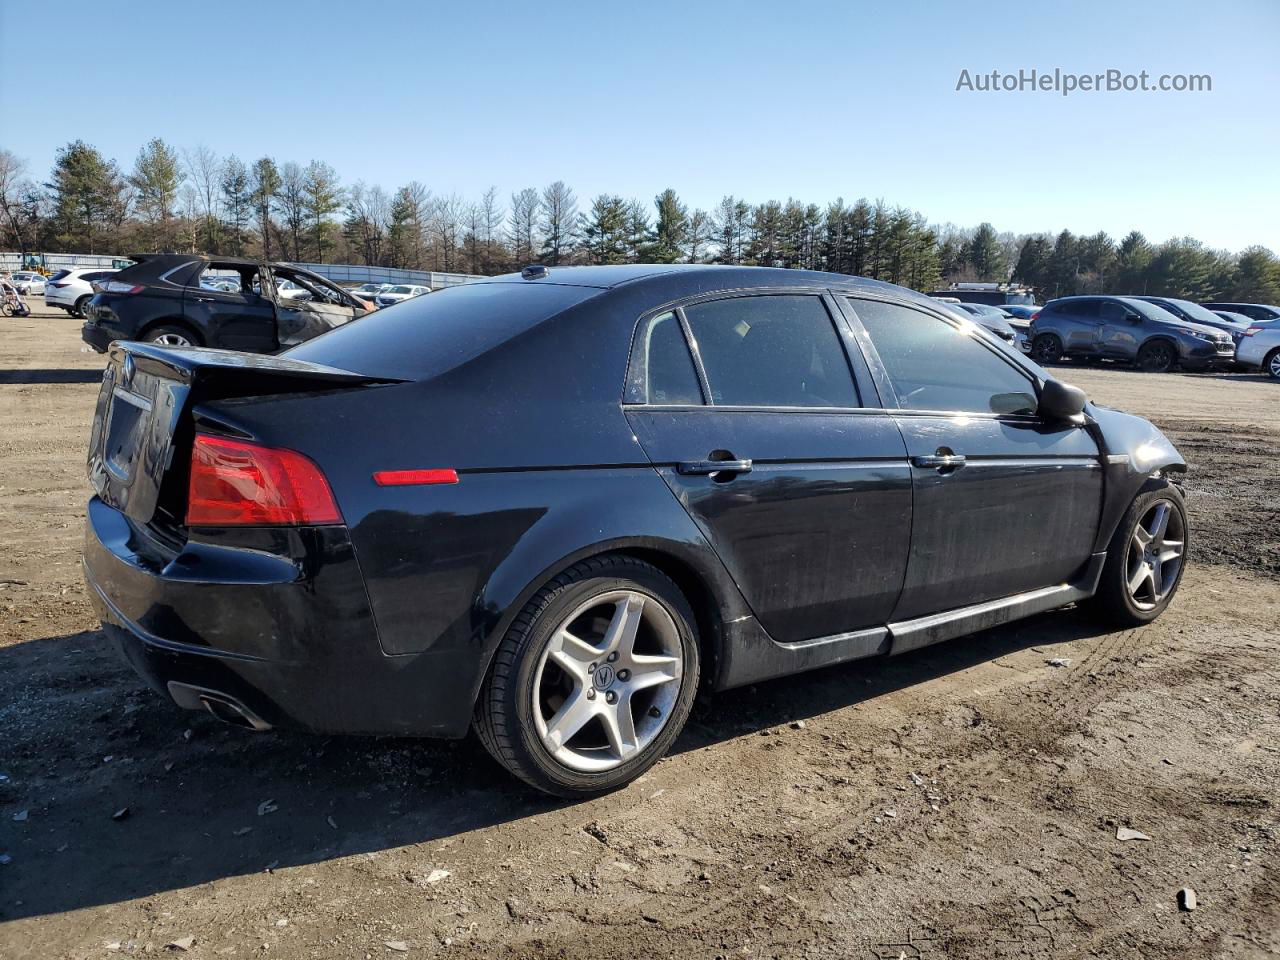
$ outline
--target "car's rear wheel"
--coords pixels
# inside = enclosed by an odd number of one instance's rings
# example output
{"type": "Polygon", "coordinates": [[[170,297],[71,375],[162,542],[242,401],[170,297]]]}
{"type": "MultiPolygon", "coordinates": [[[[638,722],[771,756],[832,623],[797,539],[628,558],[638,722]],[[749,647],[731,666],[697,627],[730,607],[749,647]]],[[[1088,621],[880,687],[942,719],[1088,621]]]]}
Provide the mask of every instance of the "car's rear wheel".
{"type": "Polygon", "coordinates": [[[1178,488],[1171,485],[1138,496],[1119,525],[1109,547],[1100,584],[1092,606],[1103,619],[1118,626],[1136,626],[1150,622],[1160,615],[1171,601],[1179,586],[1187,557],[1189,530],[1183,498],[1178,488]]]}
{"type": "Polygon", "coordinates": [[[1161,373],[1170,371],[1176,362],[1177,356],[1173,346],[1166,341],[1158,340],[1142,346],[1137,357],[1137,367],[1144,372],[1161,373]]]}
{"type": "Polygon", "coordinates": [[[73,317],[83,318],[85,315],[85,308],[92,295],[83,295],[76,300],[70,312],[73,317]]]}
{"type": "Polygon", "coordinates": [[[1042,365],[1058,363],[1062,360],[1064,354],[1063,343],[1055,334],[1044,333],[1037,335],[1032,345],[1031,355],[1034,360],[1042,365]]]}
{"type": "Polygon", "coordinates": [[[562,797],[582,797],[621,787],[643,773],[669,749],[686,721],[697,688],[699,664],[695,619],[680,589],[658,569],[635,558],[614,555],[579,563],[541,588],[518,615],[499,646],[476,707],[475,727],[487,750],[512,773],[541,790],[562,797]]]}
{"type": "Polygon", "coordinates": [[[160,325],[149,330],[142,338],[144,342],[153,343],[157,345],[171,347],[186,347],[199,345],[193,335],[183,328],[173,325],[160,325]]]}
{"type": "Polygon", "coordinates": [[[1275,349],[1264,359],[1263,370],[1273,379],[1280,380],[1280,349],[1275,349]]]}

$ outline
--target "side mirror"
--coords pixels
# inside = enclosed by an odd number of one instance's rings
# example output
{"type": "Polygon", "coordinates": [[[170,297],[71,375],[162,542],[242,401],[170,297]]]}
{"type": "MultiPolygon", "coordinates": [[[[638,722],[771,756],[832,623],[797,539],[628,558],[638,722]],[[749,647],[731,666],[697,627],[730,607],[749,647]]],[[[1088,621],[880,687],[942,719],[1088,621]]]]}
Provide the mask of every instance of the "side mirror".
{"type": "Polygon", "coordinates": [[[1047,421],[1059,422],[1063,421],[1080,422],[1087,400],[1085,392],[1078,387],[1050,378],[1045,381],[1041,389],[1036,411],[1038,416],[1047,421]]]}
{"type": "Polygon", "coordinates": [[[1129,314],[1126,318],[1129,323],[1135,325],[1141,324],[1143,320],[1142,316],[1137,314],[1129,314]]]}

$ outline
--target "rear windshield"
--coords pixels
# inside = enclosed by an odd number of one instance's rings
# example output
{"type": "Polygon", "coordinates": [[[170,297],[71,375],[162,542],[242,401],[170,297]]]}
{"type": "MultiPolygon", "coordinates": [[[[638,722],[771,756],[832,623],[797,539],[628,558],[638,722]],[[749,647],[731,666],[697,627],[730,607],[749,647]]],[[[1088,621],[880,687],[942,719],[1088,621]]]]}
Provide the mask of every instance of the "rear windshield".
{"type": "Polygon", "coordinates": [[[473,358],[549,318],[601,292],[598,288],[549,284],[497,282],[460,285],[402,303],[393,310],[377,311],[285,352],[291,358],[320,363],[373,376],[413,379],[435,376],[473,358]]]}
{"type": "Polygon", "coordinates": [[[51,282],[55,282],[67,276],[71,271],[64,269],[60,269],[51,275],[48,279],[51,282]]]}

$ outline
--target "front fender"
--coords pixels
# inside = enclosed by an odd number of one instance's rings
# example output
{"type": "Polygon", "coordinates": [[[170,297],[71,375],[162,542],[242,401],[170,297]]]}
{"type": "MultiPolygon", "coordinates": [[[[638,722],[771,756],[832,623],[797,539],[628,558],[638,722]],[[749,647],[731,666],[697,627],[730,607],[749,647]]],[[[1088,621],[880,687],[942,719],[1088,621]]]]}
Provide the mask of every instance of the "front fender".
{"type": "Polygon", "coordinates": [[[1105,478],[1103,507],[1094,552],[1106,550],[1123,515],[1138,494],[1152,482],[1168,482],[1170,474],[1184,474],[1187,468],[1186,461],[1164,434],[1150,422],[1142,418],[1090,403],[1088,410],[1090,426],[1101,452],[1105,478]]]}

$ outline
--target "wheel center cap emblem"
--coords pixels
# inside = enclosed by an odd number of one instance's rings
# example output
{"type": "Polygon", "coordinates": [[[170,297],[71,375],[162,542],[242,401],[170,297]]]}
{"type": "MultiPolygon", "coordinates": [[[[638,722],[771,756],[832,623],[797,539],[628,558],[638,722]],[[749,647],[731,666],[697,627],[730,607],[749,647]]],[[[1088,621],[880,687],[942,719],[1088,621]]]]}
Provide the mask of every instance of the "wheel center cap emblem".
{"type": "Polygon", "coordinates": [[[598,689],[607,689],[613,682],[615,678],[615,672],[612,666],[606,665],[601,665],[595,672],[593,676],[593,685],[598,689]]]}

